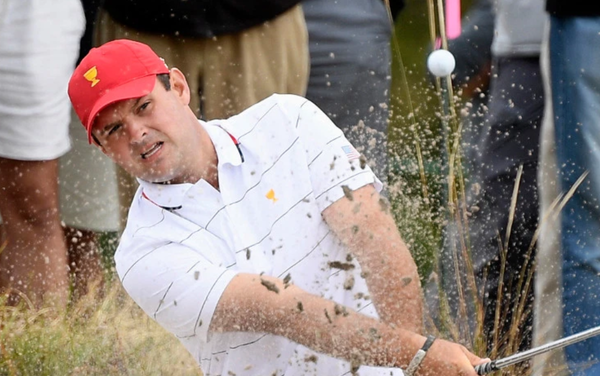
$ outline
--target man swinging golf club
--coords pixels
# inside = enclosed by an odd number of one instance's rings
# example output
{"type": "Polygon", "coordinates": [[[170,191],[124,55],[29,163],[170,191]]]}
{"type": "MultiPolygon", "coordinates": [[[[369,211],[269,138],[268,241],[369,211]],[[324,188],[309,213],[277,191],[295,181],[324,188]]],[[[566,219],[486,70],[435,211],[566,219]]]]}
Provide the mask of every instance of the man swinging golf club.
{"type": "Polygon", "coordinates": [[[127,292],[147,314],[176,336],[199,363],[205,375],[342,375],[356,372],[361,375],[402,375],[401,368],[408,368],[407,374],[430,375],[476,375],[473,366],[483,362],[460,345],[421,336],[422,301],[415,263],[398,233],[385,201],[377,194],[382,185],[339,129],[314,104],[298,96],[274,95],[227,120],[199,121],[188,106],[190,92],[183,73],[175,68],[170,69],[147,45],[120,39],[91,50],[74,72],[68,87],[71,101],[92,142],[119,165],[138,178],[140,185],[131,205],[128,222],[115,256],[118,275],[127,292]]]}

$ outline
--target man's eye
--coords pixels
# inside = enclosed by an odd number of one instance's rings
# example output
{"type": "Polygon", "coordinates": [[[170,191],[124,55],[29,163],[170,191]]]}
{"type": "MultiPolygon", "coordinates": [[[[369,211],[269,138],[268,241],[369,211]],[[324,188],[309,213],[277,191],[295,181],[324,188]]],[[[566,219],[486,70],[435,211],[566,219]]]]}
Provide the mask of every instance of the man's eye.
{"type": "Polygon", "coordinates": [[[146,109],[150,103],[151,102],[146,102],[144,103],[140,106],[138,111],[140,111],[140,112],[146,109]]]}
{"type": "Polygon", "coordinates": [[[118,124],[114,126],[109,130],[108,135],[111,135],[119,129],[120,129],[121,125],[119,124],[118,124]]]}

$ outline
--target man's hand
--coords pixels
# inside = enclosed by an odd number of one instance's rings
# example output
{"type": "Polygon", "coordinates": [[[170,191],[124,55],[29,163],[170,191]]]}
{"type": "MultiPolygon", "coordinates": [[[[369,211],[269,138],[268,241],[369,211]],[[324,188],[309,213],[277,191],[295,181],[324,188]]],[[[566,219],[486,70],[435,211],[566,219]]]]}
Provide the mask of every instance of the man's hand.
{"type": "Polygon", "coordinates": [[[483,359],[478,357],[467,350],[464,346],[437,338],[428,351],[426,356],[417,371],[416,376],[460,375],[463,376],[476,376],[475,366],[489,361],[489,359],[483,359]]]}

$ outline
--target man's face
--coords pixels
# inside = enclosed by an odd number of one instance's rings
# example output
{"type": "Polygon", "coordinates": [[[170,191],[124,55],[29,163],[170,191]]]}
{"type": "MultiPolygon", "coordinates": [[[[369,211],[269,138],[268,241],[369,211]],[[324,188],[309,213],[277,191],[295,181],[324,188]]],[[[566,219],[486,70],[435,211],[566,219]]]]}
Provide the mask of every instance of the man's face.
{"type": "Polygon", "coordinates": [[[206,134],[189,108],[189,90],[183,94],[180,80],[183,76],[180,71],[171,73],[171,90],[167,91],[164,86],[158,79],[152,92],[140,98],[120,101],[112,104],[101,111],[95,120],[92,133],[100,143],[102,151],[132,175],[151,182],[194,182],[204,177],[208,168],[207,163],[216,163],[204,149],[206,134]]]}

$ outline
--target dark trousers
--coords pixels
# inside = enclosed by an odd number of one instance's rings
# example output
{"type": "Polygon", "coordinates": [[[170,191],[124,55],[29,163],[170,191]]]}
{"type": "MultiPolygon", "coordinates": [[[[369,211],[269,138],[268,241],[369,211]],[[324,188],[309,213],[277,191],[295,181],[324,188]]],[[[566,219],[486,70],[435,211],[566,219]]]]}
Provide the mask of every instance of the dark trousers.
{"type": "MultiPolygon", "coordinates": [[[[498,59],[494,60],[493,75],[490,90],[489,108],[474,165],[477,170],[479,189],[471,186],[468,206],[472,214],[468,223],[468,237],[478,297],[483,303],[484,314],[483,327],[490,352],[492,346],[502,347],[507,345],[508,334],[521,300],[525,303],[518,321],[519,327],[518,347],[523,350],[531,345],[533,281],[526,287],[527,278],[533,276],[532,263],[535,247],[530,245],[538,223],[539,212],[537,188],[537,173],[539,142],[539,133],[543,111],[543,89],[538,58],[498,59]],[[514,214],[511,214],[511,201],[517,178],[519,166],[523,167],[514,214]],[[507,227],[512,220],[511,230],[507,238],[507,227]],[[496,326],[496,316],[500,321],[496,326]]],[[[456,244],[455,234],[450,228],[439,263],[443,287],[448,293],[450,312],[459,312],[459,298],[455,258],[462,258],[461,254],[451,251],[461,246],[456,244]]],[[[467,316],[472,331],[476,323],[476,310],[471,299],[467,299],[467,316]]],[[[467,273],[463,269],[459,274],[463,289],[468,291],[467,273]]],[[[458,260],[458,265],[464,265],[464,260],[458,260]]],[[[472,295],[467,291],[467,298],[472,295]]]]}

